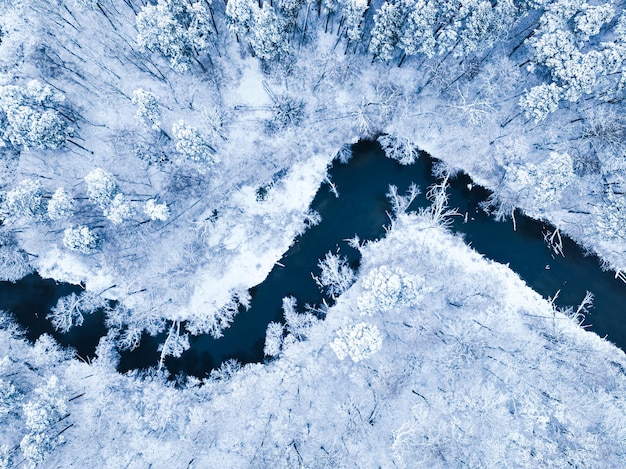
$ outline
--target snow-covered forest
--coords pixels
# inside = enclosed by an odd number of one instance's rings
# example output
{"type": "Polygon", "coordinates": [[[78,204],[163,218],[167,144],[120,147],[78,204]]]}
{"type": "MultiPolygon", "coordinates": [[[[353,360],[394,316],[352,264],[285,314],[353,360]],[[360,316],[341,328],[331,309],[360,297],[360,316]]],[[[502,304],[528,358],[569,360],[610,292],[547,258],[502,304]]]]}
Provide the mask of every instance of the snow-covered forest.
{"type": "Polygon", "coordinates": [[[623,466],[626,459],[625,401],[626,363],[623,352],[578,326],[585,307],[561,312],[527,288],[508,268],[487,262],[445,231],[446,210],[441,199],[420,215],[402,213],[402,199],[397,197],[394,224],[384,241],[359,246],[364,258],[356,274],[330,256],[319,281],[337,301],[325,320],[297,311],[297,299],[285,299],[285,322],[268,326],[265,364],[226,363],[203,381],[191,378],[168,382],[162,369],[121,375],[115,371],[118,351],[137,348],[142,334],[168,332],[161,354],[177,356],[189,346],[189,334],[220,335],[296,237],[320,219],[308,208],[333,159],[349,157],[349,144],[365,138],[378,139],[388,157],[409,165],[423,149],[443,161],[437,171],[443,176],[462,170],[494,193],[486,209],[505,219],[516,209],[548,221],[602,259],[622,279],[626,272],[626,66],[626,16],[623,2],[552,1],[318,0],[0,0],[0,276],[12,282],[35,270],[43,276],[86,286],[85,293],[61,300],[49,316],[59,331],[81,326],[84,315],[105,307],[107,330],[94,359],[81,362],[44,335],[33,345],[24,341],[7,316],[3,321],[0,361],[0,466],[84,467],[384,467],[623,466]]]}

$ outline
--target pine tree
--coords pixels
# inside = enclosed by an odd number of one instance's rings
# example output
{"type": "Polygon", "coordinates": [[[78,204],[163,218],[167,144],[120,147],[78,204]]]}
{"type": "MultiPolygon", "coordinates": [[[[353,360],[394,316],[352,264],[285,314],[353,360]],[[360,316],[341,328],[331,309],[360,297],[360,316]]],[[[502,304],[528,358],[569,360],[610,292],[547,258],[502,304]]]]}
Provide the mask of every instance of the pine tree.
{"type": "Polygon", "coordinates": [[[132,101],[137,107],[136,118],[154,130],[159,130],[160,126],[161,110],[157,96],[150,92],[140,88],[133,91],[132,101]]]}
{"type": "Polygon", "coordinates": [[[96,168],[89,173],[84,178],[87,185],[87,189],[88,195],[91,201],[99,206],[104,210],[110,205],[115,197],[120,191],[119,187],[112,174],[109,173],[100,168],[96,168]]]}
{"type": "Polygon", "coordinates": [[[228,20],[228,28],[239,37],[239,39],[247,35],[253,26],[255,12],[258,8],[256,0],[231,0],[227,2],[226,9],[226,13],[228,20]]]}
{"type": "Polygon", "coordinates": [[[64,437],[55,425],[67,414],[67,398],[64,388],[60,385],[57,377],[53,374],[44,386],[35,389],[33,398],[23,406],[23,411],[26,418],[26,427],[29,431],[23,438],[20,445],[23,454],[32,465],[42,464],[48,454],[64,441],[64,437]]]}
{"type": "Polygon", "coordinates": [[[2,136],[4,143],[19,147],[42,149],[55,149],[63,146],[66,140],[73,132],[66,121],[55,108],[59,107],[66,101],[62,94],[36,80],[32,80],[24,87],[12,85],[0,86],[0,121],[5,121],[2,136]]]}
{"type": "Polygon", "coordinates": [[[544,84],[536,86],[520,98],[519,104],[524,110],[527,117],[534,118],[536,123],[544,119],[552,112],[556,111],[563,92],[554,82],[548,85],[544,84]]]}
{"type": "Polygon", "coordinates": [[[287,26],[284,20],[277,15],[273,8],[266,2],[261,9],[254,9],[254,25],[250,33],[249,40],[251,46],[254,52],[258,57],[268,60],[274,59],[285,53],[289,47],[287,39],[287,26]]]}
{"type": "Polygon", "coordinates": [[[66,248],[85,254],[90,254],[94,252],[97,246],[97,236],[86,226],[80,226],[67,228],[64,232],[63,243],[66,248]]]}
{"type": "Polygon", "coordinates": [[[50,220],[61,220],[69,218],[72,214],[75,206],[74,200],[71,194],[61,187],[56,190],[49,201],[47,207],[47,215],[50,220]]]}
{"type": "Polygon", "coordinates": [[[214,149],[207,143],[201,133],[195,128],[186,124],[184,121],[181,120],[174,124],[172,130],[173,134],[176,139],[176,149],[183,159],[209,166],[219,161],[214,149]]]}
{"type": "Polygon", "coordinates": [[[187,71],[197,52],[207,51],[212,42],[212,29],[209,13],[205,6],[198,2],[190,3],[171,0],[159,0],[156,5],[148,4],[142,8],[136,19],[138,32],[137,42],[143,49],[154,52],[158,52],[168,59],[172,68],[179,72],[187,71]]]}
{"type": "Polygon", "coordinates": [[[42,216],[44,212],[43,193],[41,184],[39,180],[27,179],[18,183],[16,187],[4,194],[1,206],[1,211],[5,217],[14,219],[23,217],[28,218],[38,218],[42,216]]]}
{"type": "Polygon", "coordinates": [[[349,41],[355,42],[360,40],[363,32],[363,18],[368,8],[367,0],[344,0],[343,5],[343,12],[346,18],[345,23],[346,36],[348,37],[349,41]]]}
{"type": "Polygon", "coordinates": [[[402,30],[406,14],[402,3],[385,1],[374,16],[374,26],[371,33],[371,40],[369,50],[376,57],[386,61],[391,59],[396,46],[399,42],[402,36],[402,30]]]}
{"type": "Polygon", "coordinates": [[[422,53],[431,59],[435,54],[436,41],[434,36],[435,22],[437,15],[437,7],[435,2],[427,0],[418,0],[411,5],[400,40],[400,47],[402,47],[407,55],[413,56],[422,53]]]}

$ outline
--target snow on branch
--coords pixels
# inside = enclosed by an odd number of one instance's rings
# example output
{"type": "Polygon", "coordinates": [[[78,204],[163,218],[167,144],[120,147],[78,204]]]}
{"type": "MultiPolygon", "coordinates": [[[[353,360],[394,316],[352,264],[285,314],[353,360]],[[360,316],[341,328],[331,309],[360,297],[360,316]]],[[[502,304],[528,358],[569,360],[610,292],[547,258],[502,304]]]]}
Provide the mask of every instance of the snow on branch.
{"type": "Polygon", "coordinates": [[[335,299],[347,290],[354,282],[355,278],[355,274],[350,266],[346,256],[340,257],[338,253],[336,254],[328,252],[323,259],[318,261],[318,266],[321,270],[321,276],[312,275],[315,281],[322,291],[325,291],[333,299],[335,299]]]}

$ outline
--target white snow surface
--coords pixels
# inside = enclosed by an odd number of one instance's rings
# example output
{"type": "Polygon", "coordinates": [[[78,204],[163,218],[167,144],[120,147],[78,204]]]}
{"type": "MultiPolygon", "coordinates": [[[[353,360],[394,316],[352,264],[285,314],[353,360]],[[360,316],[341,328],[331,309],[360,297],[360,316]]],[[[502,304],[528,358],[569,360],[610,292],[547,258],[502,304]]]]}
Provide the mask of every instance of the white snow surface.
{"type": "MultiPolygon", "coordinates": [[[[364,246],[361,270],[364,277],[385,266],[425,281],[414,286],[420,293],[405,291],[407,300],[364,317],[355,305],[365,292],[362,279],[356,282],[329,311],[326,319],[299,330],[307,337],[303,342],[287,334],[278,358],[265,365],[253,364],[241,368],[228,362],[203,383],[190,377],[185,386],[176,388],[157,373],[120,375],[114,370],[115,360],[108,337],[102,341],[97,359],[91,363],[69,360],[49,346],[46,354],[16,338],[3,337],[0,358],[6,357],[2,377],[18,374],[21,389],[43,385],[49,376],[60,376],[66,396],[81,396],[69,402],[64,445],[59,446],[46,458],[47,467],[108,467],[125,465],[163,467],[289,467],[442,467],[470,465],[476,467],[619,467],[625,458],[626,356],[609,342],[588,333],[529,288],[505,266],[486,260],[439,226],[427,215],[400,215],[385,239],[364,246]],[[356,360],[340,360],[332,349],[339,332],[356,327],[375,332],[378,338],[362,347],[357,336],[352,347],[356,360]],[[47,355],[47,371],[20,364],[47,355]],[[91,435],[99,444],[85,445],[84,435],[91,435]]],[[[21,420],[12,414],[0,434],[3,444],[14,445],[25,431],[21,420]]]]}

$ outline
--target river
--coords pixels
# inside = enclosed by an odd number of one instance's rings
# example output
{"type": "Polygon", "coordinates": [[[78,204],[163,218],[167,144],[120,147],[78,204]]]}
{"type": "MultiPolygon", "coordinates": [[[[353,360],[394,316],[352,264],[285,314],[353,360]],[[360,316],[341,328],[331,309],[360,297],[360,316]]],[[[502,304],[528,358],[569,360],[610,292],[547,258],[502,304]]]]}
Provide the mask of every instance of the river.
{"type": "MultiPolygon", "coordinates": [[[[311,207],[321,214],[322,222],[301,235],[275,266],[263,283],[251,289],[252,300],[250,309],[240,313],[222,338],[216,340],[207,335],[192,337],[190,349],[180,358],[166,358],[166,366],[173,375],[180,373],[203,376],[227,359],[234,358],[243,363],[262,361],[265,332],[268,322],[282,320],[281,306],[283,297],[290,295],[296,297],[301,311],[305,304],[320,305],[324,297],[310,275],[318,273],[317,262],[329,251],[338,251],[348,257],[353,267],[358,267],[359,253],[347,245],[346,240],[357,234],[361,240],[384,237],[383,226],[389,224],[390,205],[385,197],[390,183],[396,185],[402,194],[413,181],[423,192],[414,202],[411,209],[428,206],[424,191],[437,180],[431,174],[433,159],[423,153],[414,165],[403,166],[385,157],[377,143],[361,142],[353,146],[353,156],[348,164],[335,163],[329,174],[339,193],[338,199],[326,184],[320,188],[311,207]]],[[[556,255],[545,243],[543,234],[550,226],[517,213],[515,232],[511,221],[497,222],[478,206],[490,195],[486,189],[473,185],[469,176],[461,175],[452,180],[449,190],[451,207],[458,207],[463,216],[454,217],[452,229],[463,236],[466,242],[486,257],[510,266],[531,287],[545,297],[552,297],[560,290],[556,303],[560,306],[574,306],[580,303],[588,289],[595,295],[594,306],[585,323],[590,330],[608,339],[626,351],[626,322],[623,307],[626,302],[626,284],[616,279],[611,272],[603,272],[596,256],[588,256],[572,241],[563,237],[564,256],[556,255]]],[[[86,318],[84,325],[65,334],[55,333],[43,317],[60,296],[78,291],[80,287],[64,285],[32,275],[14,284],[3,282],[0,286],[0,309],[13,310],[17,319],[28,331],[31,340],[44,332],[52,333],[63,345],[73,345],[81,356],[92,356],[99,337],[105,333],[102,314],[86,318]]],[[[120,371],[153,366],[158,362],[157,346],[164,338],[144,335],[140,348],[121,354],[120,371]]]]}

